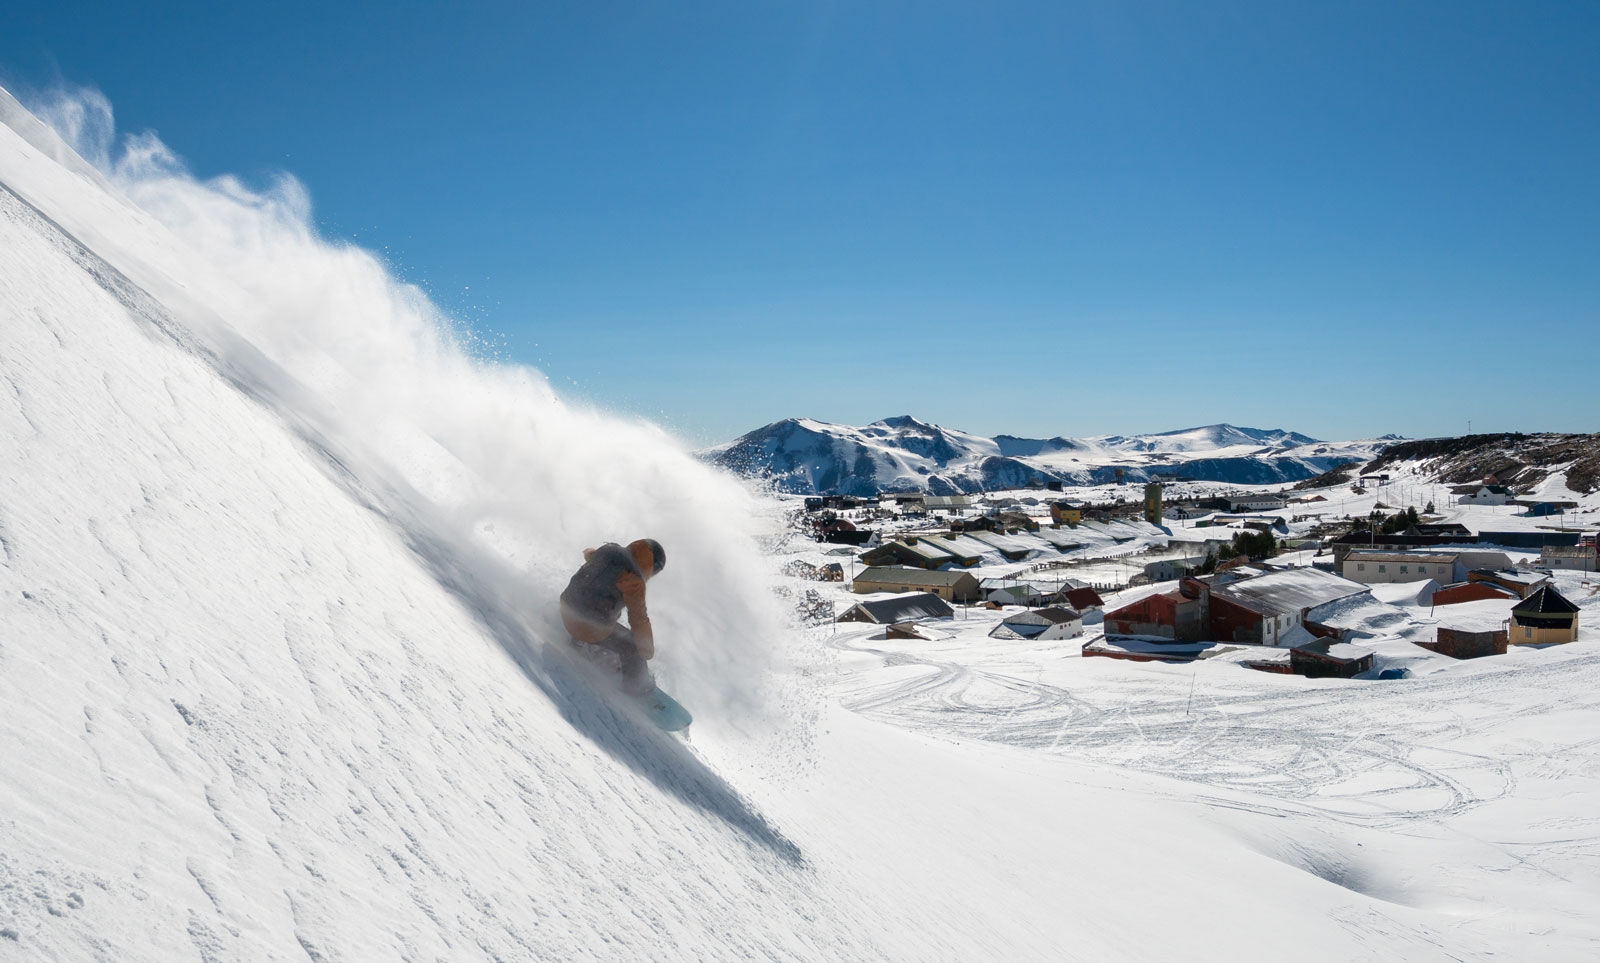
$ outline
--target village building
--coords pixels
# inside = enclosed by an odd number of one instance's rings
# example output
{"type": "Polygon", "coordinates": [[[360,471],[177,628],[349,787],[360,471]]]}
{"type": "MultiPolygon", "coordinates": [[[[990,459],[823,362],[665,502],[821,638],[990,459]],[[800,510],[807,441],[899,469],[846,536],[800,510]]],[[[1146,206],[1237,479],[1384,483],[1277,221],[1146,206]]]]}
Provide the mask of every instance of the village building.
{"type": "Polygon", "coordinates": [[[1292,673],[1310,678],[1350,678],[1372,669],[1373,650],[1358,645],[1330,640],[1299,643],[1289,650],[1292,673]]]}
{"type": "Polygon", "coordinates": [[[1202,598],[1208,597],[1208,618],[1212,639],[1246,644],[1281,645],[1294,629],[1307,628],[1306,615],[1312,609],[1369,592],[1365,585],[1318,570],[1302,568],[1276,572],[1252,578],[1212,584],[1199,579],[1186,579],[1198,584],[1202,598]]]}
{"type": "Polygon", "coordinates": [[[1259,493],[1228,497],[1228,510],[1233,512],[1248,511],[1281,511],[1287,508],[1288,502],[1284,497],[1274,494],[1259,493]]]}
{"type": "Polygon", "coordinates": [[[1083,548],[1084,544],[1079,538],[1067,535],[1058,530],[1044,529],[1038,533],[1039,538],[1056,549],[1063,554],[1083,548]]]}
{"type": "Polygon", "coordinates": [[[1200,555],[1160,560],[1146,564],[1143,568],[1143,574],[1153,582],[1170,581],[1189,575],[1204,565],[1209,556],[1200,555]]]}
{"type": "Polygon", "coordinates": [[[1509,567],[1498,569],[1476,569],[1467,573],[1467,581],[1478,582],[1496,585],[1516,593],[1519,598],[1527,598],[1550,581],[1549,577],[1541,573],[1515,569],[1509,567]]]}
{"type": "Polygon", "coordinates": [[[1404,552],[1351,549],[1337,563],[1342,577],[1367,584],[1380,584],[1434,579],[1444,585],[1465,581],[1473,569],[1511,568],[1511,560],[1505,553],[1496,551],[1461,550],[1452,552],[1418,551],[1404,552]]]}
{"type": "Polygon", "coordinates": [[[1074,528],[1082,522],[1083,516],[1083,510],[1082,506],[1063,501],[1055,501],[1050,504],[1051,520],[1056,525],[1064,524],[1074,528]]]}
{"type": "Polygon", "coordinates": [[[1064,592],[1063,600],[1067,606],[1082,614],[1086,623],[1095,624],[1103,620],[1105,602],[1101,596],[1091,587],[1078,586],[1070,588],[1064,592]]]}
{"type": "Polygon", "coordinates": [[[1041,550],[1036,540],[1026,540],[994,531],[979,531],[967,533],[969,537],[1010,561],[1021,561],[1041,550]]]}
{"type": "Polygon", "coordinates": [[[990,637],[998,638],[1043,641],[1074,638],[1083,635],[1083,622],[1081,614],[1068,608],[1048,607],[1020,613],[1007,617],[989,633],[990,637]]]}
{"type": "Polygon", "coordinates": [[[1537,563],[1540,568],[1593,572],[1597,571],[1597,562],[1600,558],[1593,545],[1581,545],[1574,546],[1548,546],[1543,549],[1537,563]]]}
{"type": "Polygon", "coordinates": [[[877,599],[864,600],[851,606],[836,618],[836,622],[861,622],[873,624],[891,625],[925,619],[948,618],[953,617],[954,611],[947,603],[932,593],[918,592],[909,594],[877,599]]]}
{"type": "Polygon", "coordinates": [[[1553,585],[1545,585],[1512,607],[1508,642],[1512,644],[1543,644],[1572,642],[1578,639],[1579,607],[1558,593],[1553,585]]]}
{"type": "Polygon", "coordinates": [[[1365,586],[1316,569],[1296,569],[1266,573],[1244,568],[1220,575],[1184,578],[1177,589],[1149,594],[1104,616],[1107,636],[1142,636],[1180,641],[1211,640],[1253,645],[1282,646],[1309,632],[1322,637],[1336,633],[1319,626],[1307,626],[1306,615],[1311,609],[1368,592],[1365,586]]]}
{"type": "Polygon", "coordinates": [[[1407,531],[1413,535],[1432,536],[1461,537],[1470,542],[1477,538],[1472,531],[1463,524],[1452,522],[1448,523],[1438,522],[1419,522],[1408,526],[1407,531]]]}
{"type": "Polygon", "coordinates": [[[1435,642],[1419,641],[1415,643],[1432,651],[1458,659],[1467,659],[1506,654],[1508,638],[1508,629],[1458,629],[1441,626],[1437,631],[1435,642]]]}
{"type": "Polygon", "coordinates": [[[920,568],[889,566],[872,566],[862,571],[852,582],[851,591],[857,594],[864,594],[881,592],[902,593],[915,591],[932,593],[946,601],[968,602],[979,600],[979,582],[971,573],[958,571],[932,571],[920,568]]]}
{"type": "Polygon", "coordinates": [[[994,514],[994,516],[1001,526],[994,530],[1003,532],[1019,531],[1038,532],[1042,527],[1038,519],[1023,512],[1017,511],[1002,511],[994,514]]]}
{"type": "Polygon", "coordinates": [[[885,565],[909,565],[933,570],[958,561],[952,553],[941,548],[935,539],[916,536],[905,536],[882,544],[863,553],[859,557],[863,563],[870,566],[885,565]]]}
{"type": "Polygon", "coordinates": [[[985,514],[967,517],[954,517],[949,520],[949,528],[952,532],[971,533],[982,531],[996,531],[1002,526],[994,514],[985,514]]]}
{"type": "Polygon", "coordinates": [[[1465,575],[1465,567],[1460,565],[1459,556],[1452,554],[1437,554],[1351,551],[1344,559],[1340,573],[1344,578],[1365,584],[1381,584],[1432,579],[1444,584],[1460,581],[1465,575]]]}
{"type": "Polygon", "coordinates": [[[1176,588],[1168,591],[1152,593],[1104,615],[1105,633],[1108,638],[1124,636],[1157,638],[1179,642],[1196,642],[1206,637],[1207,628],[1204,610],[1198,597],[1193,597],[1176,588]]]}
{"type": "Polygon", "coordinates": [[[1017,605],[1022,606],[1039,604],[1041,593],[1035,586],[1014,578],[991,577],[979,580],[979,590],[984,601],[1004,605],[1017,605]]]}
{"type": "Polygon", "coordinates": [[[954,514],[959,514],[971,508],[975,502],[971,495],[926,495],[923,499],[923,504],[927,511],[944,511],[954,514]]]}
{"type": "Polygon", "coordinates": [[[1461,504],[1470,504],[1494,506],[1506,505],[1513,500],[1513,494],[1507,487],[1496,484],[1486,484],[1470,487],[1465,491],[1460,493],[1457,501],[1461,504]]]}
{"type": "Polygon", "coordinates": [[[946,533],[924,536],[925,540],[931,541],[941,549],[949,553],[955,562],[965,567],[971,567],[980,563],[986,553],[992,552],[993,548],[986,541],[971,534],[950,532],[946,533]]]}
{"type": "Polygon", "coordinates": [[[1497,600],[1511,601],[1522,598],[1520,593],[1492,582],[1480,581],[1465,581],[1444,586],[1434,591],[1431,598],[1431,606],[1438,607],[1474,601],[1497,600]]]}
{"type": "Polygon", "coordinates": [[[1527,509],[1522,515],[1529,517],[1550,517],[1563,514],[1578,508],[1578,503],[1570,500],[1525,500],[1519,499],[1512,502],[1527,509]]]}

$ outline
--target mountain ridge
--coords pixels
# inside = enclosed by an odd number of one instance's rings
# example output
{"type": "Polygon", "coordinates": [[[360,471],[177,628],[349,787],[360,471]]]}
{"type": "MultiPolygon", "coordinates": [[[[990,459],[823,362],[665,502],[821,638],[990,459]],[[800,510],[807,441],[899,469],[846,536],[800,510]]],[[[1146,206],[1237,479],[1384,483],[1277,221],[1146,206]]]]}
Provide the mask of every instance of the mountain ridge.
{"type": "Polygon", "coordinates": [[[892,416],[858,427],[799,417],[780,419],[724,444],[701,450],[700,457],[746,477],[767,479],[777,490],[805,494],[869,494],[877,491],[904,489],[950,494],[1022,486],[1036,480],[1074,485],[1147,480],[1158,474],[1237,484],[1289,483],[1313,477],[1343,462],[1371,460],[1385,445],[1378,441],[1327,442],[1281,428],[1252,428],[1223,423],[1149,434],[1035,438],[1006,434],[987,437],[930,423],[908,414],[892,416]]]}

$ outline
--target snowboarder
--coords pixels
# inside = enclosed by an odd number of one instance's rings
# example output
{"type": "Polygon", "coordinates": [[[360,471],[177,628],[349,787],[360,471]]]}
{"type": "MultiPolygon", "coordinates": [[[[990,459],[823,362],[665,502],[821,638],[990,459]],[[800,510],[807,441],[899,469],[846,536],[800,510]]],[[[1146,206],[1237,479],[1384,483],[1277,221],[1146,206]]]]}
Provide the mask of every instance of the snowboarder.
{"type": "Polygon", "coordinates": [[[653,635],[645,604],[645,582],[664,568],[665,554],[661,545],[653,539],[640,539],[624,547],[612,542],[584,552],[585,562],[572,578],[560,598],[563,621],[573,640],[592,655],[608,653],[615,658],[625,692],[637,696],[649,694],[656,686],[646,664],[655,654],[653,635]],[[625,628],[617,619],[626,608],[629,620],[625,628]]]}

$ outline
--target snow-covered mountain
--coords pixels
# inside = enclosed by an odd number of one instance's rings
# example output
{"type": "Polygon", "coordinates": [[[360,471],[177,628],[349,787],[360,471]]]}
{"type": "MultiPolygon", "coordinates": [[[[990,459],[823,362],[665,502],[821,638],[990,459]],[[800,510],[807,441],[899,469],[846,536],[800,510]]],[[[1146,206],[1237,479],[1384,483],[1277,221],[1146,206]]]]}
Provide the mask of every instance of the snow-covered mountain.
{"type": "Polygon", "coordinates": [[[702,451],[702,457],[745,476],[770,480],[778,490],[800,493],[868,494],[888,490],[920,490],[938,494],[981,491],[1024,485],[1033,479],[1084,485],[1146,480],[1155,474],[1231,484],[1287,483],[1313,477],[1341,463],[1371,459],[1385,444],[1379,441],[1325,442],[1282,429],[1255,429],[1222,424],[1149,435],[1035,439],[1004,435],[989,438],[926,423],[910,416],[898,416],[858,428],[803,419],[787,419],[757,429],[732,442],[702,451]]]}

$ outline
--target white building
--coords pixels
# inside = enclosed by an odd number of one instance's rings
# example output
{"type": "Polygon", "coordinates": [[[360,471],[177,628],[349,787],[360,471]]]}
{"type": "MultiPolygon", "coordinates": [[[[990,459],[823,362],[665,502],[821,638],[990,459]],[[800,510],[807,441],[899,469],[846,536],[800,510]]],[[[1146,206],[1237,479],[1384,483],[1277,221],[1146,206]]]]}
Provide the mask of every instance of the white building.
{"type": "Polygon", "coordinates": [[[1265,493],[1240,496],[1233,496],[1229,498],[1230,511],[1281,511],[1287,507],[1287,501],[1279,495],[1265,493]]]}
{"type": "Polygon", "coordinates": [[[1430,578],[1444,585],[1465,581],[1469,571],[1511,568],[1511,562],[1504,552],[1492,551],[1410,552],[1364,551],[1349,552],[1340,568],[1340,573],[1344,578],[1368,584],[1421,581],[1430,578]]]}
{"type": "Polygon", "coordinates": [[[1538,567],[1548,569],[1561,569],[1588,572],[1597,572],[1597,562],[1600,558],[1592,546],[1579,545],[1575,546],[1545,547],[1538,561],[1538,567]]]}
{"type": "Polygon", "coordinates": [[[1174,580],[1189,574],[1204,564],[1208,556],[1202,555],[1161,560],[1146,564],[1143,569],[1144,574],[1152,581],[1156,582],[1174,580]]]}
{"type": "Polygon", "coordinates": [[[1458,503],[1496,506],[1507,505],[1514,496],[1508,488],[1498,485],[1482,485],[1474,491],[1461,495],[1458,499],[1458,503]]]}
{"type": "Polygon", "coordinates": [[[1456,555],[1380,552],[1351,552],[1345,559],[1340,574],[1346,579],[1367,584],[1421,581],[1431,579],[1441,584],[1449,584],[1464,580],[1466,568],[1456,555]]]}
{"type": "Polygon", "coordinates": [[[1055,606],[1016,614],[1005,619],[989,633],[990,637],[1008,639],[1025,639],[1039,641],[1074,638],[1083,635],[1083,619],[1079,612],[1065,607],[1055,606]]]}

